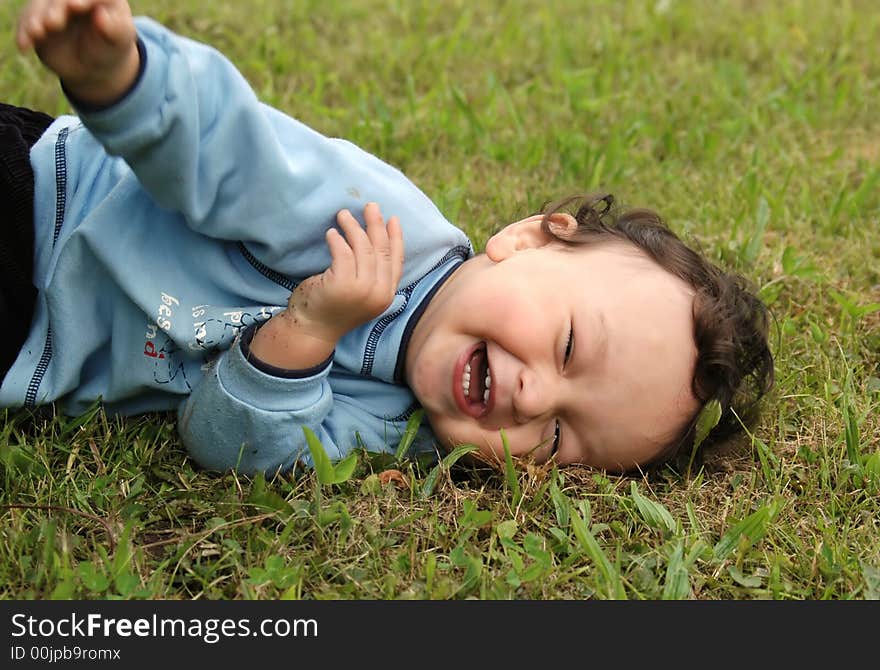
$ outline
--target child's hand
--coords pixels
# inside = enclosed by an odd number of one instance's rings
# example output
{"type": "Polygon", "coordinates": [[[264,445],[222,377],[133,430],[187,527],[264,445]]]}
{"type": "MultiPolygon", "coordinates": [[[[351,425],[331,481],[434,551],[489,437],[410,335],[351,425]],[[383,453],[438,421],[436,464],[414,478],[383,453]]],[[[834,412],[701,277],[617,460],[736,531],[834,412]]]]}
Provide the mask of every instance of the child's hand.
{"type": "Polygon", "coordinates": [[[16,39],[21,51],[35,49],[42,62],[60,78],[70,94],[82,102],[98,105],[113,102],[124,94],[135,81],[139,67],[139,56],[136,44],[136,32],[130,8],[125,0],[31,0],[20,16],[16,39]]]}
{"type": "Polygon", "coordinates": [[[384,312],[392,302],[402,273],[404,252],[402,232],[397,217],[391,217],[386,226],[377,203],[369,203],[364,207],[365,231],[347,209],[337,213],[337,221],[345,237],[333,228],[325,234],[332,261],[328,269],[303,281],[292,294],[287,309],[304,327],[313,329],[335,343],[341,336],[384,312]]]}
{"type": "Polygon", "coordinates": [[[287,309],[278,313],[256,332],[249,351],[259,360],[279,368],[298,370],[314,367],[326,359],[344,334],[380,315],[392,302],[402,274],[404,251],[402,232],[397,217],[392,217],[385,225],[379,206],[370,202],[364,209],[365,231],[347,209],[338,213],[337,221],[345,236],[333,229],[327,232],[327,242],[332,259],[331,266],[323,273],[310,277],[297,286],[289,299],[287,309]]]}

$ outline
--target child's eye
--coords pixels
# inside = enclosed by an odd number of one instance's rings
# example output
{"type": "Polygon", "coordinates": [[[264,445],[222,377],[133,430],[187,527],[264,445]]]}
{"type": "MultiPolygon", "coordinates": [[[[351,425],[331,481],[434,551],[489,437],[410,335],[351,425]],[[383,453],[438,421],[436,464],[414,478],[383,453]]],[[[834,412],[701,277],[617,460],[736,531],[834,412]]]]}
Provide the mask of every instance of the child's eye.
{"type": "Polygon", "coordinates": [[[557,453],[561,440],[561,425],[558,419],[555,422],[555,426],[554,435],[553,439],[551,452],[549,458],[551,458],[557,453]]]}
{"type": "Polygon", "coordinates": [[[573,328],[570,327],[569,333],[564,355],[564,364],[568,362],[570,358],[573,347],[573,328]]]}

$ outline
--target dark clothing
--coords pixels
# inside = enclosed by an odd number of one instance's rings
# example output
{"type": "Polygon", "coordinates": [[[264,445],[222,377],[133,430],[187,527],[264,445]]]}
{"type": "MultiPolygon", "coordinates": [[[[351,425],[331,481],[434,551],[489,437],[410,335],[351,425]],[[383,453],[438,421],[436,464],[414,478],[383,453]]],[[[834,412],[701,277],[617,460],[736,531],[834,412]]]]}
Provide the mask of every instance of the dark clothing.
{"type": "Polygon", "coordinates": [[[29,158],[30,149],[54,119],[43,113],[0,103],[0,383],[15,360],[29,332],[37,291],[33,284],[34,239],[33,218],[34,190],[34,177],[29,158]]]}

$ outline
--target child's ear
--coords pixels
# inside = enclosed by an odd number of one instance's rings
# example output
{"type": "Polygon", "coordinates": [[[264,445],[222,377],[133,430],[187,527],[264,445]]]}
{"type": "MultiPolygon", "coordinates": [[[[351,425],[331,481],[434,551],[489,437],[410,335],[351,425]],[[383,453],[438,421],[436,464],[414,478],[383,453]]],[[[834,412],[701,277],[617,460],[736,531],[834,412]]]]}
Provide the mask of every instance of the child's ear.
{"type": "Polygon", "coordinates": [[[573,216],[567,213],[558,212],[551,215],[549,219],[550,232],[546,232],[542,229],[541,222],[544,217],[540,214],[509,224],[490,238],[486,244],[485,250],[488,257],[494,262],[501,262],[515,253],[523,250],[539,248],[558,239],[566,239],[572,236],[577,228],[577,223],[573,216]]]}

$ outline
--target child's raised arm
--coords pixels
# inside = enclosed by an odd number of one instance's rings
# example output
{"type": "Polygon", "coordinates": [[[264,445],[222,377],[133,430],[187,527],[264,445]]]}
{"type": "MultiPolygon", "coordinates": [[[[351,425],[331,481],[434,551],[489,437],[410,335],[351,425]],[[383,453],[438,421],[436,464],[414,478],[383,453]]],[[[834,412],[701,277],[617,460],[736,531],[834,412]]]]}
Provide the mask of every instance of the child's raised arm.
{"type": "Polygon", "coordinates": [[[43,63],[59,77],[67,93],[81,103],[96,106],[104,106],[117,100],[125,94],[136,81],[140,63],[139,53],[136,44],[136,32],[129,6],[125,0],[31,0],[21,13],[16,38],[18,46],[23,52],[33,48],[43,63]]]}
{"type": "Polygon", "coordinates": [[[464,236],[447,222],[429,199],[396,169],[345,140],[331,139],[281,112],[260,103],[248,82],[225,56],[209,46],[178,35],[145,16],[132,19],[124,0],[32,0],[23,14],[19,44],[35,46],[46,64],[61,76],[78,117],[109,155],[123,159],[136,175],[138,183],[162,208],[179,213],[189,229],[205,237],[236,242],[246,248],[250,261],[287,277],[308,277],[322,272],[330,264],[323,233],[333,225],[337,211],[349,208],[357,217],[367,201],[375,201],[425,233],[407,241],[407,271],[417,276],[432,268],[435,243],[458,243],[464,236]],[[107,85],[113,43],[132,58],[122,58],[134,70],[133,82],[118,69],[117,86],[107,85]],[[97,64],[103,88],[87,76],[86,63],[97,64]],[[112,24],[119,28],[108,43],[103,32],[112,24]],[[123,97],[96,105],[121,89],[123,97]],[[58,3],[62,8],[58,18],[50,11],[58,3]],[[87,44],[98,45],[93,52],[84,48],[87,44]],[[69,30],[48,27],[69,24],[69,30]]]}

